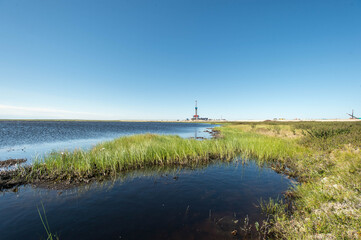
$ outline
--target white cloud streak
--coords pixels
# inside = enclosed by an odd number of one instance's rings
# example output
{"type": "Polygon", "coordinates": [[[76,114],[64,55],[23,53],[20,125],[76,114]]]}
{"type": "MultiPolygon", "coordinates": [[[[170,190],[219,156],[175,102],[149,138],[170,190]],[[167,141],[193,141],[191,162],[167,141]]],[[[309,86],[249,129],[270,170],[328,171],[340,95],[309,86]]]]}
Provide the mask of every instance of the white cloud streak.
{"type": "Polygon", "coordinates": [[[28,118],[26,117],[35,118],[76,118],[93,119],[100,115],[92,113],[88,112],[81,112],[64,110],[54,109],[43,108],[29,107],[25,107],[5,105],[0,104],[0,117],[5,118],[10,118],[14,117],[18,118],[28,118]]]}

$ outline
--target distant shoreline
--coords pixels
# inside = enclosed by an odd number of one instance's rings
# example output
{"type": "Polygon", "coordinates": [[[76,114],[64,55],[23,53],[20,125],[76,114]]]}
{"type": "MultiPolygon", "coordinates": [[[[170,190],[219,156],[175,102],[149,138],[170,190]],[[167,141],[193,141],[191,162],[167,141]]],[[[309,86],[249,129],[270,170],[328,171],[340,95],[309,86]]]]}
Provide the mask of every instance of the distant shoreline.
{"type": "Polygon", "coordinates": [[[216,120],[218,119],[212,120],[99,120],[79,119],[0,119],[0,122],[7,121],[30,121],[28,122],[35,121],[51,121],[58,122],[62,121],[67,122],[161,122],[178,123],[176,122],[183,123],[221,123],[244,122],[249,123],[254,122],[356,122],[361,121],[361,119],[300,119],[294,120],[290,119],[280,120],[268,120],[270,119],[261,120],[257,119],[253,120],[216,120]]]}

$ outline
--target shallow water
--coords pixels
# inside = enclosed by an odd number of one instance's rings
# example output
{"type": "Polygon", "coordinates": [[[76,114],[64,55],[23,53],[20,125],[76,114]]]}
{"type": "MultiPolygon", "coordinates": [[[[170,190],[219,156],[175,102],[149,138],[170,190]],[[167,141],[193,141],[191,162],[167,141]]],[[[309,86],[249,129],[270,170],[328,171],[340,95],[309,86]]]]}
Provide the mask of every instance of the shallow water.
{"type": "Polygon", "coordinates": [[[181,169],[177,168],[163,169],[158,168],[146,171],[134,171],[123,175],[115,181],[108,181],[79,187],[69,190],[50,190],[38,189],[27,186],[20,187],[17,192],[5,192],[0,195],[0,233],[1,239],[46,239],[45,231],[38,215],[37,208],[43,201],[51,231],[58,234],[61,239],[233,239],[231,232],[235,229],[239,229],[248,214],[251,224],[262,219],[259,208],[255,206],[261,199],[276,198],[290,186],[290,180],[284,176],[276,173],[268,168],[259,168],[253,160],[244,165],[238,159],[230,163],[214,163],[192,169],[181,169]]]}
{"type": "Polygon", "coordinates": [[[29,164],[37,156],[41,156],[52,151],[73,150],[76,148],[88,149],[100,142],[110,140],[121,136],[146,133],[169,134],[176,134],[184,138],[191,137],[209,137],[211,136],[203,131],[210,127],[214,127],[214,125],[198,123],[140,122],[115,122],[71,121],[0,121],[0,160],[6,160],[12,158],[27,158],[29,164]]]}

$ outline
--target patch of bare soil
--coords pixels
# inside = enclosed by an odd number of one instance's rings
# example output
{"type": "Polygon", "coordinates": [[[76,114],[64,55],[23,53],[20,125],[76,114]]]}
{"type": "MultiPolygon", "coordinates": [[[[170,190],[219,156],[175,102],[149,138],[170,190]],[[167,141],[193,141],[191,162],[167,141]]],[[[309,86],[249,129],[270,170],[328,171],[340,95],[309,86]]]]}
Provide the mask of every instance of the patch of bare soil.
{"type": "Polygon", "coordinates": [[[0,162],[0,167],[7,167],[14,166],[14,165],[23,163],[27,161],[26,159],[7,159],[9,160],[1,161],[0,162]]]}
{"type": "Polygon", "coordinates": [[[0,191],[6,189],[8,189],[16,187],[24,184],[28,182],[27,181],[25,178],[19,177],[18,176],[19,174],[17,170],[11,170],[9,171],[1,171],[0,174],[0,191]]]}
{"type": "Polygon", "coordinates": [[[221,138],[222,136],[219,130],[216,130],[212,128],[208,128],[211,130],[207,130],[204,132],[208,132],[212,137],[213,138],[218,139],[216,138],[221,138]]]}

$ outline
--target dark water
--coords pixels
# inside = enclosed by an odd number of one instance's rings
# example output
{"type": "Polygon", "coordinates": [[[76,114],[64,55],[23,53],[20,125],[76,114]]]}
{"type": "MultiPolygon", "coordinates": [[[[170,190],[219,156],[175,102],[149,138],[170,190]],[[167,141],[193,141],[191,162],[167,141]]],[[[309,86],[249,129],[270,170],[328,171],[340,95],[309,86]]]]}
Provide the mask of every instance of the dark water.
{"type": "Polygon", "coordinates": [[[135,134],[147,133],[170,134],[176,134],[182,137],[209,137],[209,134],[205,133],[206,128],[212,127],[215,125],[196,123],[172,123],[166,122],[162,123],[156,122],[93,122],[87,121],[83,122],[79,121],[0,121],[0,160],[6,160],[10,158],[27,158],[30,162],[37,156],[41,156],[54,150],[72,150],[76,148],[80,148],[87,149],[100,142],[113,139],[121,136],[135,134]]]}
{"type": "Polygon", "coordinates": [[[268,168],[260,168],[251,160],[244,166],[239,159],[229,163],[215,163],[193,169],[161,169],[145,171],[137,171],[125,174],[118,180],[84,186],[69,190],[52,190],[34,189],[30,186],[20,187],[17,193],[7,192],[0,194],[0,239],[47,239],[36,208],[43,202],[45,207],[49,224],[52,232],[58,234],[61,239],[233,239],[231,231],[238,229],[242,226],[247,215],[251,223],[262,220],[261,210],[254,205],[261,199],[276,198],[290,186],[290,181],[282,175],[277,174],[268,168]]]}

